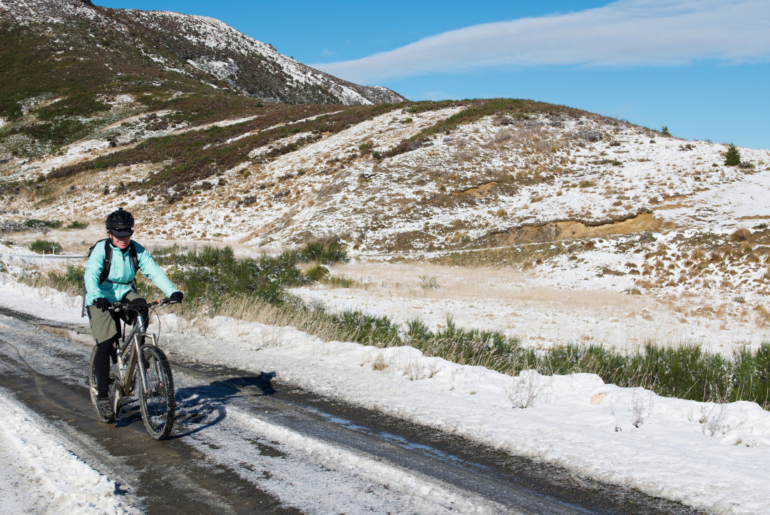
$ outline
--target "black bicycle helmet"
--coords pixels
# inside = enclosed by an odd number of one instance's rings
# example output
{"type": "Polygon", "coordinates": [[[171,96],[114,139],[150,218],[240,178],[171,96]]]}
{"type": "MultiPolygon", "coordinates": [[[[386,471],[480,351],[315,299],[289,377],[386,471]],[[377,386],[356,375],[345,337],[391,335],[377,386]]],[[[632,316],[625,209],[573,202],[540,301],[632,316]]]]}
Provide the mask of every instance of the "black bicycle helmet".
{"type": "Polygon", "coordinates": [[[115,236],[124,237],[133,235],[134,219],[131,213],[120,208],[118,210],[111,213],[106,220],[106,229],[115,236]]]}

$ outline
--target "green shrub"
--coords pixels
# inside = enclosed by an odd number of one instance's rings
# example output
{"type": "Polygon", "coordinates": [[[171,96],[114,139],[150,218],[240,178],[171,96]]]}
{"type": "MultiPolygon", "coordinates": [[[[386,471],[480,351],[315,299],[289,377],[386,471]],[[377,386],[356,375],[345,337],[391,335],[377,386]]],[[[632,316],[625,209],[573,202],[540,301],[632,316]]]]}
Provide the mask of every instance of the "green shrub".
{"type": "Polygon", "coordinates": [[[347,261],[347,255],[345,251],[342,247],[338,237],[333,237],[325,241],[318,241],[308,243],[305,248],[300,254],[299,259],[302,261],[314,261],[318,264],[330,264],[342,261],[347,261]]]}
{"type": "Polygon", "coordinates": [[[65,272],[61,274],[56,272],[51,273],[49,277],[53,280],[55,289],[65,290],[69,287],[73,286],[82,288],[84,285],[84,277],[85,269],[82,265],[77,267],[70,265],[68,265],[65,272]]]}
{"type": "Polygon", "coordinates": [[[192,250],[182,253],[177,246],[154,250],[153,255],[158,263],[173,266],[169,271],[169,277],[185,291],[190,303],[208,306],[216,310],[225,301],[239,297],[254,297],[280,305],[290,299],[284,288],[300,286],[322,277],[321,271],[310,272],[316,279],[304,275],[295,265],[301,262],[315,261],[317,265],[331,263],[346,259],[346,253],[341,249],[338,238],[332,238],[325,242],[312,242],[301,252],[287,251],[276,257],[262,256],[258,259],[236,259],[230,247],[221,248],[205,247],[198,251],[192,250]]]}
{"type": "Polygon", "coordinates": [[[738,149],[734,144],[731,143],[725,156],[725,166],[736,166],[741,164],[741,157],[740,153],[738,149]]]}
{"type": "Polygon", "coordinates": [[[74,141],[78,139],[86,134],[89,126],[82,122],[76,119],[64,119],[51,122],[31,125],[20,128],[19,131],[35,139],[60,145],[74,141]]]}
{"type": "Polygon", "coordinates": [[[344,277],[335,276],[328,279],[327,282],[332,286],[339,288],[351,288],[356,282],[348,278],[344,277]]]}
{"type": "Polygon", "coordinates": [[[58,220],[49,221],[45,220],[30,219],[23,222],[23,225],[29,228],[34,229],[39,229],[44,227],[51,229],[57,229],[62,226],[62,222],[58,220]]]}
{"type": "Polygon", "coordinates": [[[667,137],[671,137],[671,134],[667,126],[663,126],[660,133],[662,134],[660,135],[667,137]]]}
{"type": "Polygon", "coordinates": [[[763,344],[754,354],[747,348],[743,348],[736,353],[734,364],[731,368],[731,380],[729,386],[723,393],[728,394],[731,401],[750,400],[758,403],[766,407],[770,402],[770,344],[763,344]]]}
{"type": "Polygon", "coordinates": [[[96,93],[87,91],[78,91],[54,103],[36,110],[37,117],[42,120],[51,120],[58,117],[85,116],[100,111],[108,110],[109,106],[96,100],[96,93]]]}
{"type": "Polygon", "coordinates": [[[83,229],[87,228],[89,224],[85,222],[76,221],[72,221],[70,224],[65,227],[65,229],[70,230],[83,229]]]}
{"type": "Polygon", "coordinates": [[[305,277],[309,280],[315,282],[319,281],[329,275],[329,272],[327,268],[321,265],[317,265],[310,268],[305,272],[305,277]]]}
{"type": "Polygon", "coordinates": [[[62,249],[61,245],[57,242],[45,240],[36,239],[33,243],[29,245],[29,249],[34,252],[42,254],[57,254],[61,253],[62,249]]]}
{"type": "Polygon", "coordinates": [[[304,256],[306,260],[311,261],[322,262],[323,258],[323,253],[324,247],[323,243],[319,242],[311,242],[306,245],[304,252],[304,256]]]}
{"type": "Polygon", "coordinates": [[[386,317],[378,317],[369,315],[355,311],[346,311],[341,313],[321,315],[338,327],[348,340],[367,345],[371,345],[381,347],[392,345],[403,345],[399,336],[398,324],[393,323],[386,317]]]}

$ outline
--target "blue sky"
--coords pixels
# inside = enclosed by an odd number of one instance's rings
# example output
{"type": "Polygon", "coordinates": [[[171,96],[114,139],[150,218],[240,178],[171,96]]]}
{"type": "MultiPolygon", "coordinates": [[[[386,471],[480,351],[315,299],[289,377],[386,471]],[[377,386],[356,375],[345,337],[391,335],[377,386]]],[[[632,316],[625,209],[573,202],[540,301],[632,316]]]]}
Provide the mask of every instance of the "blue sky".
{"type": "Polygon", "coordinates": [[[332,2],[258,2],[239,0],[202,1],[196,0],[95,0],[105,7],[168,10],[217,18],[256,39],[273,44],[279,52],[354,82],[385,85],[413,100],[494,97],[528,98],[572,106],[654,128],[667,125],[674,135],[769,149],[770,91],[770,3],[765,0],[712,0],[528,1],[490,1],[473,3],[448,1],[332,2]]]}

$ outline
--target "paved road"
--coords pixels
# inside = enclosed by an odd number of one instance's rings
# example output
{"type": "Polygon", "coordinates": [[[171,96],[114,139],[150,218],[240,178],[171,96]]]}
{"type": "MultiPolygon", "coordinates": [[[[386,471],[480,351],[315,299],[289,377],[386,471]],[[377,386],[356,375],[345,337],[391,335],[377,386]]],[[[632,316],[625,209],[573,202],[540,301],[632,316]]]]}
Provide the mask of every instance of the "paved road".
{"type": "Polygon", "coordinates": [[[136,403],[127,405],[114,425],[98,424],[94,419],[84,378],[91,346],[83,328],[52,323],[0,309],[0,386],[12,391],[18,400],[55,423],[72,442],[71,449],[93,467],[119,479],[123,487],[141,497],[146,513],[476,513],[575,514],[593,513],[612,514],[683,514],[696,513],[678,504],[575,477],[557,468],[506,455],[474,443],[364,409],[336,402],[277,381],[268,370],[259,375],[219,367],[195,365],[179,361],[172,363],[180,408],[174,434],[167,442],[155,442],[145,432],[136,403]]]}

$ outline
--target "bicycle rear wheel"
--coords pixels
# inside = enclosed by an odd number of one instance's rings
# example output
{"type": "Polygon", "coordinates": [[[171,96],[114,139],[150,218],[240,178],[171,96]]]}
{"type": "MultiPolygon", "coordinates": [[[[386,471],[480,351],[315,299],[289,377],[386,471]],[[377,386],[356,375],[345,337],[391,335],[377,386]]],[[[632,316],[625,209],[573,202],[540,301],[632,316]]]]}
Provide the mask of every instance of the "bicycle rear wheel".
{"type": "Polygon", "coordinates": [[[146,392],[137,370],[136,383],[138,387],[140,406],[144,424],[148,432],[154,439],[159,440],[165,439],[170,434],[173,427],[175,412],[175,397],[172,373],[167,358],[161,349],[150,345],[142,346],[142,355],[145,365],[147,388],[146,392]]]}
{"type": "MultiPolygon", "coordinates": [[[[94,364],[97,350],[97,346],[94,346],[91,355],[89,363],[89,388],[91,400],[98,420],[105,423],[110,423],[114,421],[115,417],[115,413],[110,417],[103,417],[99,412],[97,405],[98,390],[94,364]]],[[[109,395],[111,404],[115,409],[115,388],[110,384],[109,395]]]]}

